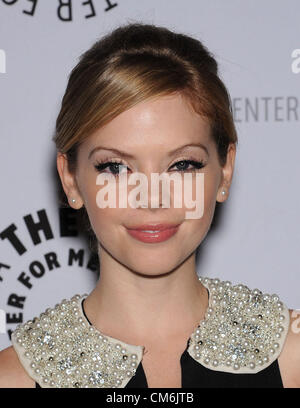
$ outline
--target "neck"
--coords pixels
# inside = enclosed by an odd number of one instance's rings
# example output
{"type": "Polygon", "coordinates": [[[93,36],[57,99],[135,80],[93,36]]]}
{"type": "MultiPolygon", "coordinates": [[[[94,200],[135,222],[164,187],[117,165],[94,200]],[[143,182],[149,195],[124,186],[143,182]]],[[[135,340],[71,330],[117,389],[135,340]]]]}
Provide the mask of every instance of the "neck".
{"type": "Polygon", "coordinates": [[[151,342],[178,338],[187,340],[202,319],[208,306],[208,296],[206,288],[199,282],[195,264],[195,253],[176,269],[166,274],[147,276],[132,271],[122,265],[108,261],[101,256],[100,273],[100,278],[95,288],[85,300],[84,306],[86,315],[90,321],[100,332],[130,344],[141,345],[151,342]]]}

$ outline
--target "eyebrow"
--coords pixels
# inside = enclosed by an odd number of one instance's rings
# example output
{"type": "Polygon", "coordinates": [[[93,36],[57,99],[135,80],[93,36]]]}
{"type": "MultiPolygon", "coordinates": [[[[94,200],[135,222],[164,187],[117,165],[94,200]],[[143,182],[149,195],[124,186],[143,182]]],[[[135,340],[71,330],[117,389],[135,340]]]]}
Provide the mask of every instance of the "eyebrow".
{"type": "MultiPolygon", "coordinates": [[[[135,156],[125,152],[123,152],[119,150],[114,148],[98,146],[91,150],[91,151],[88,156],[89,159],[96,151],[101,150],[110,151],[116,154],[125,157],[123,158],[133,159],[136,157],[135,156]]],[[[190,147],[199,147],[206,151],[206,152],[209,157],[209,153],[207,147],[201,143],[191,143],[193,144],[189,144],[181,146],[170,152],[169,151],[169,156],[171,156],[175,154],[176,153],[180,153],[190,147]]]]}

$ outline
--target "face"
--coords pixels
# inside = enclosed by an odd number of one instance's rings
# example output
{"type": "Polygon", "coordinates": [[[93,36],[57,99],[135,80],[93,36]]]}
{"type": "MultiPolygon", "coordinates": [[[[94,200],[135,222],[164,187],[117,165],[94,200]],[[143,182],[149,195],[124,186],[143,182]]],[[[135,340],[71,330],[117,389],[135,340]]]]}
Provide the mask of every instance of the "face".
{"type": "MultiPolygon", "coordinates": [[[[110,257],[130,270],[146,275],[159,275],[169,272],[181,264],[193,254],[208,232],[213,216],[216,203],[226,200],[232,177],[235,154],[235,147],[231,144],[228,150],[226,166],[220,167],[215,144],[211,137],[209,123],[192,109],[188,102],[179,93],[142,102],[124,112],[93,134],[80,146],[78,154],[78,166],[75,174],[69,173],[64,155],[58,153],[57,164],[64,190],[73,209],[85,206],[93,229],[98,239],[100,259],[104,256],[110,257]],[[113,175],[116,188],[120,180],[117,175],[127,168],[127,177],[136,172],[143,173],[151,184],[151,173],[167,173],[171,175],[176,173],[182,176],[186,173],[192,174],[193,199],[196,199],[196,175],[203,172],[204,180],[203,214],[199,219],[186,218],[186,212],[192,210],[183,204],[181,208],[174,208],[174,188],[170,192],[170,206],[165,208],[160,204],[159,208],[151,208],[151,191],[149,187],[149,205],[123,208],[118,208],[118,200],[116,208],[99,208],[96,198],[103,186],[95,184],[98,174],[109,173],[113,175]],[[128,229],[141,224],[180,224],[176,233],[167,239],[160,242],[143,242],[129,234],[128,229]],[[220,193],[223,188],[227,191],[225,197],[220,193]],[[76,206],[71,202],[71,198],[76,198],[76,206]],[[114,165],[102,165],[111,161],[114,165]],[[116,148],[119,152],[111,151],[116,148]]],[[[137,185],[127,187],[127,193],[136,187],[137,185]]],[[[159,199],[162,197],[160,188],[159,199]]]]}

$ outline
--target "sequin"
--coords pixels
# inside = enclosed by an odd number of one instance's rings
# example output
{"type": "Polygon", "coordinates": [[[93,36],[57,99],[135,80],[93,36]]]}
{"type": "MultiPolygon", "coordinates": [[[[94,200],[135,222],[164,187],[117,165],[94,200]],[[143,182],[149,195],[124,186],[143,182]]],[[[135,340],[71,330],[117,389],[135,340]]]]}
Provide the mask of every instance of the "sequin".
{"type": "Polygon", "coordinates": [[[109,388],[124,387],[137,370],[137,360],[140,361],[144,350],[144,346],[133,346],[104,335],[88,323],[82,311],[81,302],[87,295],[75,295],[69,300],[64,300],[53,309],[49,309],[39,317],[18,326],[12,335],[12,342],[24,366],[32,378],[36,380],[42,387],[59,388],[109,388]]]}
{"type": "Polygon", "coordinates": [[[224,282],[217,279],[199,277],[201,282],[210,292],[209,304],[204,320],[199,323],[198,330],[193,333],[189,341],[188,353],[197,361],[209,369],[234,373],[255,373],[265,368],[273,362],[279,355],[286,337],[289,325],[289,312],[285,305],[279,301],[278,295],[263,294],[259,289],[250,290],[246,285],[232,285],[229,281],[224,282]]]}
{"type": "MultiPolygon", "coordinates": [[[[44,388],[123,388],[135,374],[145,350],[144,346],[128,344],[104,334],[89,324],[83,313],[81,302],[87,295],[74,295],[70,300],[64,299],[52,309],[49,308],[39,316],[20,325],[12,334],[12,343],[24,367],[30,376],[44,388]]],[[[190,337],[187,351],[194,360],[212,370],[236,373],[254,373],[263,369],[273,362],[280,354],[289,327],[289,311],[276,295],[264,294],[257,289],[251,290],[245,285],[233,285],[227,281],[199,277],[200,282],[209,290],[209,304],[203,319],[190,337]]]]}

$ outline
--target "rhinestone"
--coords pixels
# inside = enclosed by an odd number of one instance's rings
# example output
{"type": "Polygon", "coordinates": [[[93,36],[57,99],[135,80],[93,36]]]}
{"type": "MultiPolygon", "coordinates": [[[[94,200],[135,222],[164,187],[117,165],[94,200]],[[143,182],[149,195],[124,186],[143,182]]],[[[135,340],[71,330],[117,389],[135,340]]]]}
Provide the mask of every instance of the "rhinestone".
{"type": "Polygon", "coordinates": [[[259,289],[250,290],[246,285],[233,285],[229,282],[217,282],[209,278],[200,280],[208,290],[209,288],[211,303],[205,314],[205,318],[191,337],[189,344],[189,350],[194,357],[207,367],[219,371],[239,372],[239,371],[251,373],[258,366],[269,366],[270,355],[274,361],[274,354],[278,356],[281,348],[276,340],[287,334],[287,324],[283,324],[288,310],[276,295],[263,294],[259,289]],[[205,344],[201,344],[201,355],[199,351],[200,339],[205,339],[205,344]]]}
{"type": "Polygon", "coordinates": [[[139,360],[138,354],[134,353],[130,354],[122,342],[117,346],[110,339],[106,338],[93,327],[87,324],[83,316],[79,313],[81,297],[75,296],[72,300],[66,301],[62,304],[57,304],[55,308],[42,314],[33,322],[21,325],[17,334],[13,333],[12,338],[14,347],[20,339],[20,347],[25,347],[22,354],[27,360],[30,368],[41,381],[37,382],[53,387],[94,388],[102,387],[111,388],[122,386],[123,381],[128,382],[135,373],[139,360]],[[52,355],[49,355],[49,348],[52,348],[52,355]],[[53,338],[57,341],[54,347],[53,338]],[[45,323],[48,327],[45,332],[45,323]],[[64,310],[62,315],[62,305],[64,310]],[[126,372],[126,376],[121,375],[126,372]]]}
{"type": "MultiPolygon", "coordinates": [[[[14,347],[20,350],[22,356],[26,361],[28,369],[42,384],[44,378],[47,386],[62,388],[70,387],[79,388],[112,388],[124,386],[135,373],[140,360],[138,354],[129,352],[125,343],[104,336],[95,328],[89,324],[82,313],[82,296],[76,295],[69,300],[64,300],[52,309],[48,309],[38,317],[18,326],[11,336],[14,347]]],[[[195,360],[211,369],[239,373],[238,371],[252,373],[256,370],[264,368],[279,355],[282,347],[277,340],[288,333],[288,310],[276,295],[264,294],[257,289],[251,290],[244,285],[233,285],[230,281],[223,282],[217,279],[202,278],[201,283],[210,291],[210,302],[204,318],[189,339],[189,349],[195,360]]],[[[140,345],[139,353],[143,354],[145,347],[140,345]]]]}

